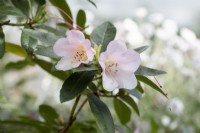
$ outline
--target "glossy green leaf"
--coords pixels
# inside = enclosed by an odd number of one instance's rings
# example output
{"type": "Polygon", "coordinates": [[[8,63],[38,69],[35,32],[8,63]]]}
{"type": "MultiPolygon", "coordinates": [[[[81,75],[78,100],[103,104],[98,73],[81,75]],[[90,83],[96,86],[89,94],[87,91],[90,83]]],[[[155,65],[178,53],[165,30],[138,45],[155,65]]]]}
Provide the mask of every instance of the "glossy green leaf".
{"type": "Polygon", "coordinates": [[[12,43],[6,42],[6,52],[9,52],[18,56],[25,57],[27,56],[27,54],[25,50],[21,47],[18,45],[12,43]]]}
{"type": "Polygon", "coordinates": [[[53,48],[52,46],[50,46],[46,47],[38,48],[35,52],[35,54],[44,56],[52,58],[58,58],[58,56],[54,53],[53,48]]]}
{"type": "Polygon", "coordinates": [[[105,51],[110,41],[114,40],[116,33],[116,29],[113,24],[109,22],[106,22],[102,24],[95,29],[93,31],[91,34],[91,38],[92,42],[98,45],[102,45],[101,50],[101,52],[105,51]]]}
{"type": "Polygon", "coordinates": [[[30,8],[28,0],[11,0],[11,1],[15,7],[21,11],[25,16],[29,17],[29,14],[30,8]]]}
{"type": "Polygon", "coordinates": [[[113,101],[114,107],[117,115],[121,123],[121,124],[125,125],[126,124],[130,121],[131,115],[131,111],[129,107],[123,102],[120,100],[116,98],[114,98],[113,101]]]}
{"type": "Polygon", "coordinates": [[[2,27],[0,27],[0,59],[4,56],[5,50],[5,35],[4,35],[2,27]]]}
{"type": "Polygon", "coordinates": [[[84,28],[86,23],[86,15],[84,11],[85,10],[79,10],[77,15],[76,22],[78,25],[79,26],[82,28],[84,28]]]}
{"type": "Polygon", "coordinates": [[[138,80],[148,85],[162,94],[166,97],[167,97],[167,94],[166,94],[162,91],[160,87],[157,86],[154,82],[147,78],[148,77],[143,76],[139,75],[141,76],[138,75],[136,76],[137,80],[138,80]]]}
{"type": "Polygon", "coordinates": [[[24,29],[21,34],[21,45],[28,53],[32,53],[35,49],[37,45],[37,40],[31,37],[27,34],[24,32],[24,29]]]}
{"type": "Polygon", "coordinates": [[[137,75],[151,76],[155,76],[163,74],[166,74],[166,72],[161,70],[158,70],[150,68],[144,66],[140,66],[135,73],[137,75]]]}
{"type": "Polygon", "coordinates": [[[66,21],[72,25],[73,25],[73,23],[69,18],[69,17],[73,19],[71,11],[69,6],[67,2],[65,1],[67,0],[50,0],[50,1],[53,5],[57,7],[58,10],[64,19],[66,21]]]}
{"type": "Polygon", "coordinates": [[[59,37],[53,34],[49,33],[42,32],[34,30],[28,29],[24,29],[21,31],[25,33],[23,34],[26,34],[31,37],[42,42],[43,43],[49,46],[52,45],[50,46],[54,45],[54,43],[61,37],[59,37]]]}
{"type": "Polygon", "coordinates": [[[60,91],[60,99],[61,103],[64,102],[68,101],[74,98],[83,92],[86,88],[91,82],[93,80],[94,74],[93,72],[86,72],[88,71],[84,72],[74,73],[68,78],[67,78],[62,86],[61,90],[60,91]]]}
{"type": "Polygon", "coordinates": [[[52,70],[53,66],[53,64],[49,62],[43,60],[37,59],[33,59],[33,61],[37,64],[43,69],[50,74],[62,80],[64,80],[68,78],[71,74],[71,72],[70,71],[66,72],[62,71],[54,71],[52,70]]]}
{"type": "Polygon", "coordinates": [[[19,17],[26,17],[20,10],[12,6],[4,6],[0,5],[0,16],[4,16],[11,15],[19,17]]]}
{"type": "Polygon", "coordinates": [[[132,98],[128,95],[120,95],[120,98],[126,103],[132,107],[135,112],[139,115],[140,115],[139,109],[136,103],[133,99],[134,98],[132,98]]]}
{"type": "Polygon", "coordinates": [[[44,118],[46,122],[52,123],[56,122],[55,121],[59,116],[55,110],[55,109],[48,105],[40,105],[39,107],[39,111],[40,115],[44,118]]]}
{"type": "Polygon", "coordinates": [[[114,133],[115,131],[114,123],[110,112],[108,108],[98,97],[93,94],[89,94],[88,97],[89,102],[91,110],[94,115],[96,119],[97,124],[101,130],[102,133],[114,133]]]}
{"type": "Polygon", "coordinates": [[[145,45],[146,46],[142,46],[133,50],[137,51],[135,52],[141,53],[149,48],[149,46],[145,45]]]}

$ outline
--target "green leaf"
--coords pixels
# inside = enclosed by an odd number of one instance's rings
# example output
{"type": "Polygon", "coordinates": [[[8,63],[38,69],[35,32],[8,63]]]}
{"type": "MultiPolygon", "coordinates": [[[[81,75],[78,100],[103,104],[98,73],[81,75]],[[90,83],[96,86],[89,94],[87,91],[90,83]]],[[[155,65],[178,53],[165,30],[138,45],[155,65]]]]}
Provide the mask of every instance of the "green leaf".
{"type": "Polygon", "coordinates": [[[58,58],[58,56],[54,53],[53,48],[52,46],[48,46],[48,47],[37,48],[39,49],[35,51],[35,54],[45,56],[52,58],[58,58]]]}
{"type": "Polygon", "coordinates": [[[51,46],[61,37],[59,37],[50,33],[46,33],[42,32],[29,29],[23,29],[22,32],[23,32],[29,36],[33,38],[42,42],[43,43],[48,45],[48,46],[52,45],[51,46]]]}
{"type": "Polygon", "coordinates": [[[140,91],[136,88],[135,89],[129,90],[127,90],[129,93],[131,95],[137,98],[137,99],[141,99],[142,95],[140,91]]]}
{"type": "Polygon", "coordinates": [[[88,65],[90,66],[84,65],[82,65],[78,67],[74,69],[73,68],[73,72],[77,72],[88,71],[100,70],[101,68],[95,65],[88,65]]]}
{"type": "Polygon", "coordinates": [[[51,3],[55,6],[56,6],[59,11],[61,15],[64,19],[66,21],[72,25],[73,25],[73,23],[69,18],[69,17],[73,20],[72,14],[69,6],[67,2],[65,1],[67,0],[50,0],[51,3]]]}
{"type": "Polygon", "coordinates": [[[91,109],[96,119],[98,125],[102,132],[103,133],[114,133],[115,131],[114,123],[110,112],[108,108],[98,97],[93,94],[89,94],[88,97],[89,102],[90,106],[91,109]]]}
{"type": "Polygon", "coordinates": [[[135,73],[137,75],[151,76],[155,76],[163,74],[166,74],[166,72],[161,70],[158,70],[150,68],[144,66],[140,66],[135,73]]]}
{"type": "Polygon", "coordinates": [[[136,88],[139,92],[144,93],[144,90],[141,85],[140,82],[138,82],[136,88]]]}
{"type": "Polygon", "coordinates": [[[97,129],[97,127],[95,123],[95,121],[85,121],[85,119],[83,123],[83,121],[80,121],[80,122],[76,120],[70,128],[68,132],[66,133],[99,133],[97,129]]]}
{"type": "Polygon", "coordinates": [[[38,25],[34,27],[36,27],[36,28],[44,30],[48,32],[50,32],[56,35],[57,36],[61,37],[65,37],[66,35],[66,30],[68,29],[64,28],[62,27],[64,26],[59,26],[58,24],[57,29],[51,27],[46,25],[38,25]]]}
{"type": "Polygon", "coordinates": [[[11,15],[19,17],[26,17],[20,10],[14,7],[10,6],[4,6],[0,5],[0,16],[4,16],[11,15]]]}
{"type": "Polygon", "coordinates": [[[96,4],[91,0],[86,0],[93,5],[93,6],[97,8],[96,4]]]}
{"type": "Polygon", "coordinates": [[[21,44],[24,49],[29,53],[32,53],[35,49],[37,45],[37,40],[31,37],[27,34],[23,31],[25,30],[22,30],[21,37],[21,44]]]}
{"type": "Polygon", "coordinates": [[[146,45],[144,46],[142,46],[133,50],[137,51],[135,52],[141,53],[150,47],[146,45]]]}
{"type": "Polygon", "coordinates": [[[37,59],[33,59],[33,61],[37,64],[43,69],[50,74],[62,80],[64,80],[68,78],[71,74],[71,72],[70,71],[66,72],[62,71],[52,71],[53,65],[52,63],[44,61],[44,60],[37,59]]]}
{"type": "Polygon", "coordinates": [[[66,102],[64,101],[68,101],[74,98],[83,92],[86,88],[91,82],[92,81],[94,76],[94,72],[89,71],[88,73],[87,71],[85,72],[74,73],[68,78],[67,78],[62,86],[61,90],[60,91],[60,99],[61,103],[66,102]]]}
{"type": "Polygon", "coordinates": [[[51,123],[55,123],[55,121],[59,116],[55,110],[55,109],[50,106],[46,105],[40,105],[39,108],[39,112],[42,117],[47,121],[45,122],[51,123]]]}
{"type": "Polygon", "coordinates": [[[0,27],[0,59],[4,56],[5,50],[5,35],[4,35],[2,27],[0,27]]]}
{"type": "Polygon", "coordinates": [[[25,16],[29,17],[29,14],[30,8],[28,0],[11,0],[11,1],[15,7],[21,11],[25,16]]]}
{"type": "Polygon", "coordinates": [[[29,64],[31,63],[26,60],[20,60],[22,61],[12,62],[9,63],[5,66],[6,70],[19,70],[27,66],[27,65],[31,65],[29,64]]]}
{"type": "Polygon", "coordinates": [[[138,80],[148,85],[162,94],[166,97],[167,97],[167,94],[164,93],[161,89],[162,88],[159,88],[156,84],[146,77],[144,76],[140,76],[138,75],[136,76],[137,80],[138,80]]]}
{"type": "Polygon", "coordinates": [[[0,121],[0,129],[5,129],[2,131],[5,131],[7,133],[27,133],[25,132],[32,133],[45,133],[43,132],[48,133],[50,133],[50,127],[44,123],[27,117],[21,117],[20,120],[14,121],[16,120],[12,120],[0,121]]]}
{"type": "Polygon", "coordinates": [[[94,92],[97,92],[98,90],[97,86],[92,82],[91,82],[88,87],[90,87],[88,88],[94,92]]]}
{"type": "Polygon", "coordinates": [[[79,26],[82,28],[84,28],[86,23],[86,15],[84,11],[85,10],[79,10],[77,15],[76,22],[78,25],[79,26]]]}
{"type": "Polygon", "coordinates": [[[44,0],[33,0],[39,5],[37,6],[41,6],[45,4],[47,2],[44,0]]]}
{"type": "Polygon", "coordinates": [[[26,51],[18,45],[12,43],[6,42],[6,52],[9,52],[22,57],[26,57],[27,55],[26,51]]]}
{"type": "Polygon", "coordinates": [[[140,116],[140,113],[138,107],[136,103],[133,99],[134,98],[132,98],[128,95],[120,95],[120,98],[125,102],[131,106],[136,113],[140,116]]]}
{"type": "Polygon", "coordinates": [[[131,116],[131,111],[129,107],[127,107],[127,105],[123,102],[120,100],[116,98],[114,98],[113,101],[114,107],[117,115],[120,121],[123,125],[127,124],[130,120],[131,116]]]}
{"type": "Polygon", "coordinates": [[[114,40],[116,33],[116,29],[113,24],[109,22],[106,22],[102,24],[95,29],[93,31],[91,34],[91,38],[92,42],[98,45],[102,45],[101,50],[101,52],[105,51],[110,41],[114,40]]]}

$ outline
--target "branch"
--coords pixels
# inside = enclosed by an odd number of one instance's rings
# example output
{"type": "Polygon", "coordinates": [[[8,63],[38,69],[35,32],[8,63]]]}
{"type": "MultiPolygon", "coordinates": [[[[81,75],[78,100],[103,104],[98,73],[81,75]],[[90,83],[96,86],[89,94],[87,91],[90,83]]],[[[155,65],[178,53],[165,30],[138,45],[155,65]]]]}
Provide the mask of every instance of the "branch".
{"type": "Polygon", "coordinates": [[[72,112],[71,112],[69,120],[66,126],[65,127],[60,133],[66,133],[69,129],[73,123],[76,119],[77,116],[80,112],[84,106],[87,102],[88,99],[86,98],[82,103],[75,114],[74,114],[75,110],[76,107],[78,102],[76,103],[77,100],[76,100],[74,105],[72,109],[72,112]],[[72,115],[73,113],[74,115],[72,115]]]}
{"type": "Polygon", "coordinates": [[[1,22],[0,21],[0,26],[8,25],[9,26],[30,26],[36,23],[38,22],[34,20],[29,20],[29,22],[23,23],[10,23],[10,20],[7,21],[1,22]]]}
{"type": "Polygon", "coordinates": [[[69,129],[71,125],[72,125],[74,120],[75,120],[73,117],[74,114],[77,106],[80,99],[81,95],[77,97],[75,102],[74,103],[74,104],[71,111],[69,119],[67,124],[60,133],[66,133],[69,129]]]}

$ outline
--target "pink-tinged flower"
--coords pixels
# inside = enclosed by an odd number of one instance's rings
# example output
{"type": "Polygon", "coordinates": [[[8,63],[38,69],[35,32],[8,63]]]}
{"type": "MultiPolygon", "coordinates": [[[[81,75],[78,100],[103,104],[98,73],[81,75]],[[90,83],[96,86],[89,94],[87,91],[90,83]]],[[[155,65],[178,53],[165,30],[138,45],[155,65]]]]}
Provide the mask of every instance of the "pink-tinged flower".
{"type": "Polygon", "coordinates": [[[111,41],[108,45],[106,51],[101,53],[100,57],[99,58],[99,63],[101,66],[103,71],[102,73],[103,81],[103,85],[104,89],[108,91],[112,91],[119,88],[129,89],[133,89],[136,87],[137,83],[136,77],[135,77],[134,73],[138,68],[140,64],[141,61],[139,53],[136,52],[132,50],[127,49],[127,48],[126,44],[122,41],[111,41]]]}
{"type": "Polygon", "coordinates": [[[94,50],[91,46],[91,44],[89,40],[84,38],[86,37],[84,35],[81,31],[75,30],[71,30],[67,32],[67,37],[65,38],[61,38],[58,40],[56,42],[53,48],[54,51],[57,56],[61,57],[61,59],[57,64],[55,67],[59,70],[69,70],[77,67],[82,63],[86,64],[93,60],[94,54],[94,50]]]}

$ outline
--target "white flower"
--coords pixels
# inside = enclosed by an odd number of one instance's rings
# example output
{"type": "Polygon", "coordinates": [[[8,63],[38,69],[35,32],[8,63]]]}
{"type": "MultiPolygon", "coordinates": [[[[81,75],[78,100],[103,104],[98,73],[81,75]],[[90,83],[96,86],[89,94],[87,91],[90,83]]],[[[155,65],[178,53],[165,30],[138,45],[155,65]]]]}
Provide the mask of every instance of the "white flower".
{"type": "Polygon", "coordinates": [[[102,73],[103,81],[103,85],[104,89],[108,91],[112,91],[116,89],[122,88],[129,89],[133,89],[136,87],[137,83],[136,77],[135,77],[134,73],[138,68],[140,64],[141,61],[139,53],[136,52],[132,50],[128,50],[126,45],[124,42],[120,41],[111,41],[107,47],[107,50],[104,52],[102,52],[99,58],[99,63],[101,66],[103,71],[102,73]]]}
{"type": "Polygon", "coordinates": [[[89,40],[84,38],[86,37],[84,35],[81,31],[75,30],[71,30],[67,32],[67,37],[65,38],[60,38],[55,44],[53,48],[54,51],[57,56],[61,57],[61,59],[57,64],[55,67],[59,70],[69,70],[77,67],[82,63],[86,64],[93,60],[94,52],[94,51],[89,40]]]}

